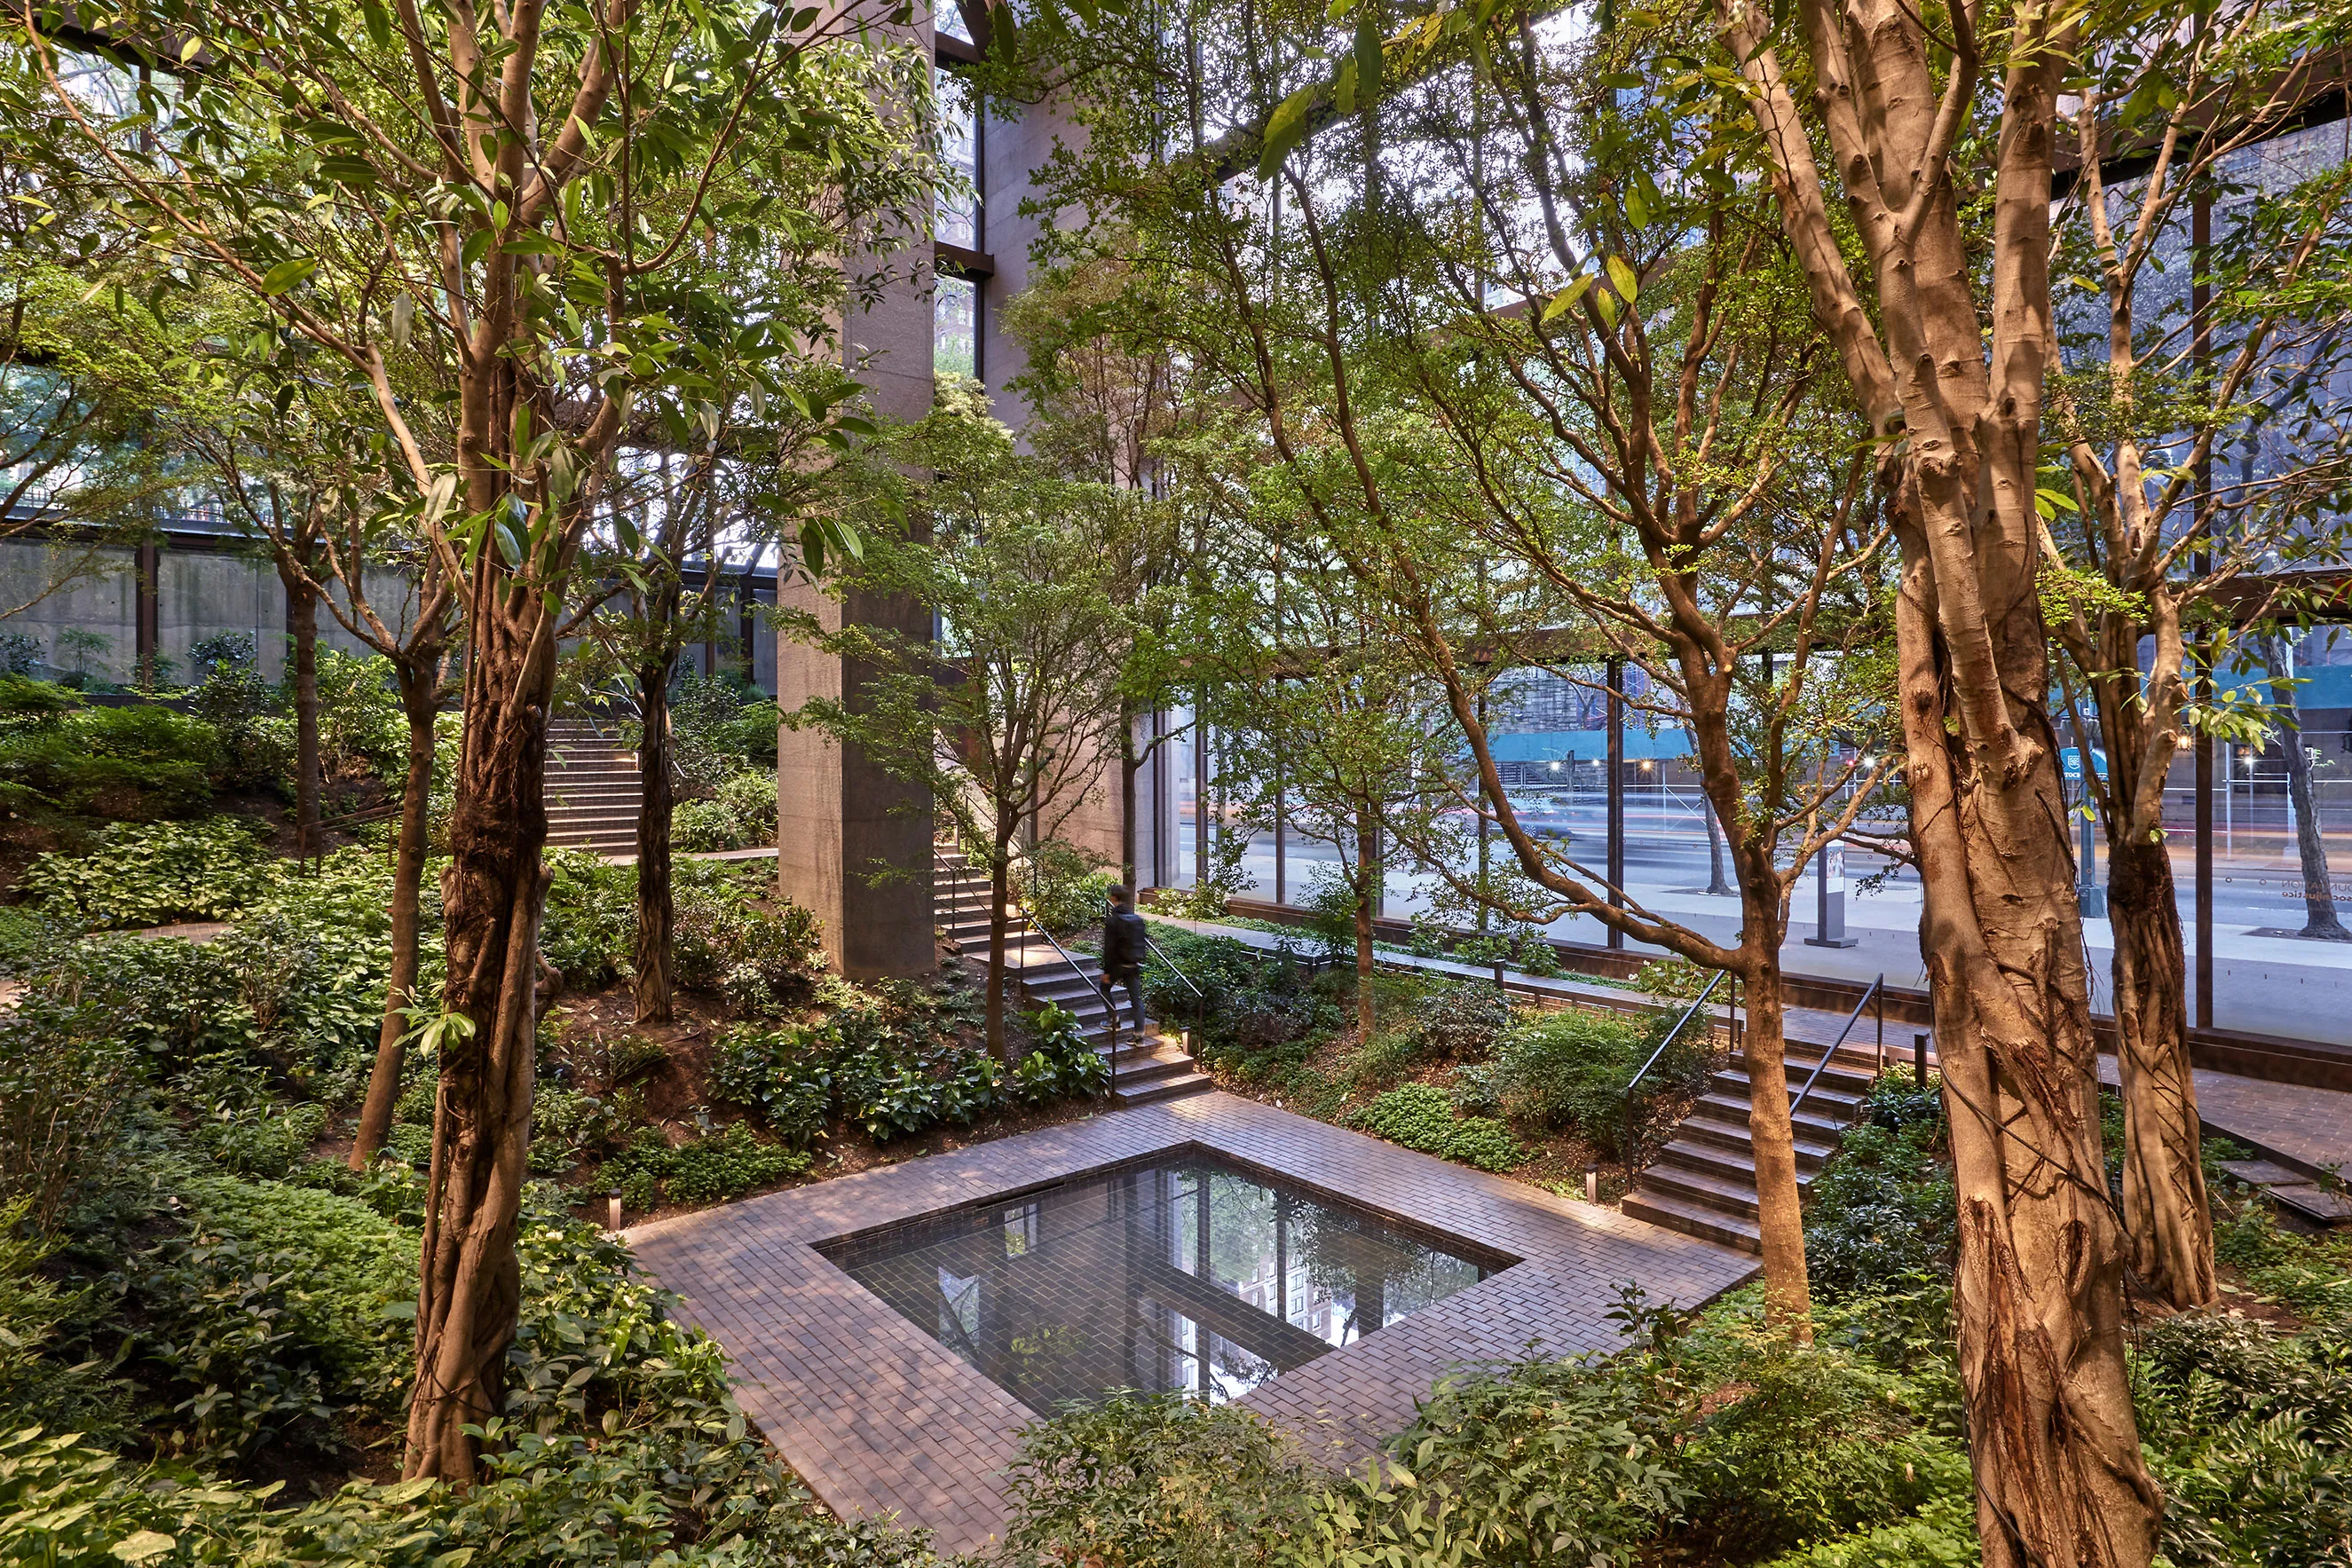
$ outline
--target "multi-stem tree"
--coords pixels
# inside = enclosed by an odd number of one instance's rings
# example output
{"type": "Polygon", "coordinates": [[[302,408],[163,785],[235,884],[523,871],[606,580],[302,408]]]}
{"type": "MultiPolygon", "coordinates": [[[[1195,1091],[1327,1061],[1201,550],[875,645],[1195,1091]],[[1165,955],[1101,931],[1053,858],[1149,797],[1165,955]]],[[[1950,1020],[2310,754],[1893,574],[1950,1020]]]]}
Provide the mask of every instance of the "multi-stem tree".
{"type": "Polygon", "coordinates": [[[2212,1234],[2189,1051],[2184,946],[2163,809],[2165,785],[2198,716],[2210,737],[2226,717],[2192,693],[2199,637],[2210,663],[2225,607],[2258,618],[2280,587],[2275,574],[2341,549],[2321,502],[2343,483],[2343,448],[2324,401],[2341,395],[2347,349],[2340,323],[2309,318],[2309,279],[2342,256],[2352,219],[2352,169],[2333,159],[2302,168],[2292,139],[2269,145],[2315,89],[2324,44],[2312,16],[2256,6],[2095,48],[2082,67],[2072,125],[2060,124],[2077,172],[2059,238],[2091,303],[2061,306],[2068,372],[2053,376],[2045,442],[2060,453],[2066,477],[2043,480],[2042,545],[2052,564],[2051,630],[2085,690],[2106,763],[2085,773],[2107,842],[2114,1010],[2126,1125],[2124,1219],[2132,1270],[2148,1293],[2185,1311],[2215,1299],[2212,1234]]]}
{"type": "MultiPolygon", "coordinates": [[[[824,570],[827,539],[839,532],[811,507],[830,474],[826,456],[850,435],[873,427],[840,408],[860,387],[838,369],[820,360],[771,391],[774,374],[754,366],[720,371],[709,420],[675,420],[655,432],[659,446],[631,447],[623,454],[625,474],[606,494],[610,525],[599,531],[612,553],[601,564],[614,590],[587,624],[635,702],[641,797],[636,836],[637,915],[632,968],[636,1021],[665,1024],[673,1019],[672,823],[676,795],[668,701],[679,658],[689,641],[710,633],[719,612],[730,550],[747,556],[774,541],[786,557],[779,575],[824,570]]],[[[822,320],[803,324],[808,340],[829,341],[822,320]]],[[[813,284],[805,298],[818,302],[835,292],[813,284]]]]}
{"type": "MultiPolygon", "coordinates": [[[[814,698],[785,717],[859,747],[891,775],[920,785],[984,862],[992,884],[985,1037],[991,1051],[1012,1059],[1006,1016],[1008,931],[1013,870],[1025,837],[1033,846],[1055,836],[1093,788],[1122,710],[1119,679],[1129,627],[1111,591],[1124,511],[1136,498],[1111,486],[1059,476],[1039,459],[1016,453],[1011,433],[989,416],[976,386],[944,383],[932,413],[882,443],[860,488],[866,499],[862,559],[838,572],[831,591],[901,598],[934,612],[937,641],[852,622],[829,631],[808,612],[779,618],[786,632],[867,672],[853,699],[814,698]]],[[[845,874],[880,874],[872,867],[843,867],[845,874]]]]}
{"type": "MultiPolygon", "coordinates": [[[[1843,459],[1814,397],[1825,353],[1817,329],[1786,300],[1790,270],[1778,235],[1744,219],[1731,106],[1628,89],[1694,30],[1656,25],[1589,47],[1549,39],[1492,5],[1384,35],[1367,18],[1337,80],[1301,86],[1271,112],[1256,189],[1232,190],[1209,155],[1166,160],[1157,180],[1139,180],[1116,162],[1164,160],[1164,141],[1107,101],[1068,194],[1114,204],[1159,319],[1211,393],[1245,410],[1315,546],[1346,568],[1443,701],[1469,760],[1454,804],[1499,828],[1514,875],[1479,883],[1433,835],[1421,859],[1520,920],[1579,914],[1742,978],[1767,1287],[1776,1319],[1809,1333],[1800,1197],[1784,1067],[1779,959],[1790,890],[1812,854],[1848,828],[1866,794],[1875,612],[1872,571],[1879,537],[1856,465],[1843,459]],[[1652,673],[1663,714],[1691,726],[1708,798],[1727,829],[1745,928],[1732,945],[1649,909],[1523,824],[1494,760],[1486,698],[1501,670],[1628,658],[1652,673]],[[1421,71],[1437,40],[1475,40],[1477,69],[1421,71]],[[1734,725],[1762,716],[1762,744],[1735,748],[1734,725]],[[1765,682],[1759,654],[1785,654],[1780,680],[1765,682]],[[1318,138],[1301,138],[1317,115],[1338,116],[1318,138]],[[1664,187],[1663,157],[1685,172],[1664,187]]],[[[1279,16],[1228,27],[1206,48],[1204,96],[1272,94],[1277,83],[1279,16]]]]}
{"type": "MultiPolygon", "coordinates": [[[[29,149],[71,148],[51,177],[100,191],[150,257],[267,302],[272,327],[246,346],[257,375],[334,378],[372,398],[383,455],[409,490],[407,522],[442,560],[466,617],[463,739],[444,888],[449,973],[428,1042],[440,1052],[405,1466],[410,1476],[471,1477],[479,1427],[498,1414],[520,1278],[514,1248],[530,1117],[546,818],[541,788],[558,633],[615,445],[646,408],[708,403],[703,358],[769,335],[761,302],[714,292],[680,258],[730,252],[760,277],[776,243],[733,177],[760,162],[805,157],[847,179],[902,153],[887,105],[919,100],[927,88],[901,51],[856,45],[856,16],[656,0],[605,0],[586,10],[367,1],[347,11],[134,0],[74,11],[79,30],[147,50],[131,123],[99,110],[62,77],[54,15],[29,4],[11,10],[13,37],[37,59],[47,96],[10,95],[16,139],[29,149]],[[456,430],[446,462],[427,449],[389,371],[404,351],[433,366],[456,430]]],[[[835,256],[871,215],[835,203],[823,229],[835,256]]]]}
{"type": "MultiPolygon", "coordinates": [[[[1989,1568],[2148,1563],[2160,1499],[2140,1454],[2124,1354],[2121,1228],[2108,1200],[2099,1127],[2095,1056],[2042,606],[2038,495],[2045,380],[2058,351],[2049,277],[2060,97],[2094,13],[2031,2],[1993,14],[1968,0],[1931,16],[1904,0],[1800,0],[1785,8],[1716,0],[1726,51],[1694,62],[1695,86],[1736,69],[1780,222],[1842,368],[1899,549],[1898,697],[1914,845],[1924,894],[1921,945],[1933,998],[1959,1203],[1955,1309],[1982,1551],[1989,1568]]],[[[2134,37],[2157,31],[2135,12],[2134,37]]]]}

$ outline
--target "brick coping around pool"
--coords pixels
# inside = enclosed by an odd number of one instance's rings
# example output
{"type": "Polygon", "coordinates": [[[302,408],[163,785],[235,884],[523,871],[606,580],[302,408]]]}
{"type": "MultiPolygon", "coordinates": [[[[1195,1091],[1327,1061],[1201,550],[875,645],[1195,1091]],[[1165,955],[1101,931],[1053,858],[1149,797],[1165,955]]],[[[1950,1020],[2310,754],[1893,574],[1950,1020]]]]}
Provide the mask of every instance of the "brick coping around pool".
{"type": "Polygon", "coordinates": [[[1333,1464],[1355,1462],[1412,1419],[1416,1402],[1452,1364],[1518,1356],[1532,1341],[1562,1356],[1620,1343],[1607,1314],[1629,1279],[1657,1301],[1693,1306],[1746,1281],[1756,1270],[1749,1256],[1236,1096],[1213,1092],[1129,1109],[643,1226],[626,1233],[640,1263],[685,1301],[680,1316],[715,1336],[734,1361],[743,1408],[827,1505],[844,1515],[889,1514],[934,1531],[942,1552],[971,1551],[1003,1533],[1008,1511],[1003,1472],[1017,1452],[1017,1432],[1034,1414],[821,1256],[815,1244],[1078,1176],[1155,1153],[1193,1145],[1520,1261],[1399,1322],[1272,1379],[1242,1402],[1300,1435],[1311,1451],[1333,1464]]]}

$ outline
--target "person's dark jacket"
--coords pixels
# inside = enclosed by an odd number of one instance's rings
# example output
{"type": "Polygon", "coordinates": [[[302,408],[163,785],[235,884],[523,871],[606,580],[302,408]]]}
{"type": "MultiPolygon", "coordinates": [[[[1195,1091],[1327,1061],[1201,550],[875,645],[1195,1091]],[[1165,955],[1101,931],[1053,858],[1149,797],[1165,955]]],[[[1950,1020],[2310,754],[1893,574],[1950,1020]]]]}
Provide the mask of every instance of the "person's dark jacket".
{"type": "Polygon", "coordinates": [[[1107,973],[1117,973],[1139,968],[1146,952],[1147,928],[1141,916],[1130,909],[1120,909],[1109,914],[1105,922],[1102,949],[1102,965],[1107,973]]]}

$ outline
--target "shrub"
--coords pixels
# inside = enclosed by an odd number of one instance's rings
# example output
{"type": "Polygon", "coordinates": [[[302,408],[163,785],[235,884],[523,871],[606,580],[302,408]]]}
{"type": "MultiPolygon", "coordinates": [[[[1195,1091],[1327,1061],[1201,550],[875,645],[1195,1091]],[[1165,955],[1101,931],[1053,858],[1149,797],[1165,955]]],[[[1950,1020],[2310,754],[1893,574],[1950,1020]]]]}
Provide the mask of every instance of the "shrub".
{"type": "Polygon", "coordinates": [[[195,1142],[225,1169],[240,1175],[266,1177],[282,1177],[305,1160],[325,1126],[326,1112],[320,1105],[306,1104],[279,1108],[265,1104],[246,1108],[227,1108],[195,1127],[195,1142]]]}
{"type": "Polygon", "coordinates": [[[709,1078],[712,1092],[722,1100],[753,1113],[768,1129],[789,1145],[803,1148],[822,1134],[831,1109],[833,1081],[828,1064],[802,1058],[820,1054],[808,1030],[765,1030],[752,1026],[739,1026],[720,1037],[709,1078]]]}
{"type": "Polygon", "coordinates": [[[1888,1077],[1872,1088],[1862,1119],[1810,1187],[1806,1222],[1808,1279],[1819,1298],[1830,1301],[1897,1290],[1922,1278],[1949,1279],[1957,1234],[1956,1192],[1943,1152],[1945,1124],[1939,1098],[1888,1077]]]}
{"type": "MultiPolygon", "coordinates": [[[[755,1188],[808,1170],[811,1161],[806,1154],[759,1142],[746,1124],[738,1123],[722,1132],[707,1133],[673,1148],[656,1128],[642,1129],[634,1141],[603,1167],[608,1180],[625,1188],[631,1177],[648,1177],[661,1184],[672,1202],[704,1203],[728,1200],[755,1188]]],[[[632,1207],[651,1207],[649,1201],[632,1207]]]]}
{"type": "Polygon", "coordinates": [[[191,650],[192,671],[202,671],[202,678],[191,696],[192,711],[213,727],[222,747],[221,782],[231,789],[280,784],[290,777],[295,760],[293,737],[283,727],[269,722],[284,694],[262,677],[255,666],[255,645],[249,634],[231,633],[202,642],[191,650]]]}
{"type": "Polygon", "coordinates": [[[120,824],[102,829],[89,852],[73,857],[51,852],[38,856],[17,879],[18,889],[52,916],[101,928],[137,927],[179,920],[227,918],[264,896],[281,876],[280,863],[264,851],[267,828],[254,820],[223,814],[194,823],[120,824]]]}
{"type": "Polygon", "coordinates": [[[674,960],[677,982],[693,988],[719,990],[735,1007],[752,1014],[773,1014],[807,999],[824,969],[822,922],[806,908],[788,902],[774,915],[750,903],[738,885],[688,885],[678,899],[674,934],[674,960]]]}
{"type": "MultiPolygon", "coordinates": [[[[1570,1009],[1527,1015],[1499,1034],[1486,1071],[1457,1075],[1469,1104],[1496,1106],[1512,1120],[1549,1130],[1567,1130],[1603,1151],[1622,1156],[1626,1084],[1655,1051],[1675,1017],[1658,1014],[1645,1029],[1620,1018],[1570,1009]]],[[[1658,1056],[1634,1093],[1637,1131],[1662,1100],[1702,1089],[1715,1061],[1712,1043],[1696,1024],[1658,1056]]]]}
{"type": "Polygon", "coordinates": [[[405,777],[408,725],[394,682],[391,661],[381,655],[357,655],[322,647],[317,656],[320,758],[323,775],[330,778],[373,775],[391,780],[405,777]]]}
{"type": "Polygon", "coordinates": [[[20,1197],[0,1203],[0,1431],[17,1431],[31,1424],[81,1432],[100,1431],[110,1437],[122,1437],[123,1413],[99,1364],[90,1362],[70,1364],[50,1353],[60,1331],[80,1304],[76,1296],[44,1276],[43,1266],[59,1243],[33,1228],[30,1199],[20,1197]]]}
{"type": "Polygon", "coordinates": [[[0,735],[47,726],[62,715],[79,707],[78,695],[54,683],[29,678],[28,673],[12,668],[0,674],[0,735]]]}
{"type": "Polygon", "coordinates": [[[60,1009],[41,1000],[0,1019],[0,1201],[22,1205],[35,1227],[47,1231],[79,1188],[101,1177],[125,1113],[144,1080],[144,1062],[137,1051],[121,1036],[112,1010],[101,1006],[60,1009]]]}
{"type": "Polygon", "coordinates": [[[744,841],[732,811],[715,799],[681,801],[673,808],[671,828],[672,848],[682,853],[705,853],[741,848],[744,841]]]}
{"type": "Polygon", "coordinates": [[[356,1198],[274,1181],[239,1181],[215,1176],[190,1178],[184,1191],[200,1232],[234,1240],[256,1255],[291,1253],[304,1260],[303,1293],[289,1305],[284,1323],[295,1341],[316,1352],[338,1383],[389,1391],[405,1376],[411,1330],[397,1309],[416,1298],[419,1239],[356,1198]]]}
{"type": "MultiPolygon", "coordinates": [[[[777,827],[778,793],[773,768],[762,769],[756,767],[732,774],[719,786],[716,800],[732,818],[746,845],[772,843],[777,827]]],[[[773,758],[776,727],[772,723],[761,724],[766,738],[765,752],[770,758],[773,758]]],[[[761,705],[772,712],[772,705],[761,705]]]]}
{"type": "Polygon", "coordinates": [[[565,849],[550,849],[544,858],[551,874],[541,936],[541,954],[573,987],[599,987],[621,973],[634,945],[635,924],[635,873],[633,866],[610,865],[593,853],[565,849]]]}
{"type": "Polygon", "coordinates": [[[1013,1563],[1157,1563],[1171,1568],[1227,1568],[1234,1564],[1288,1563],[1312,1539],[1317,1500],[1327,1484],[1304,1458],[1296,1439],[1238,1405],[1208,1406],[1176,1396],[1119,1395],[1093,1408],[1071,1407],[1023,1429],[1021,1452],[1008,1472],[1014,1513],[1007,1530],[1006,1554],[1013,1563]]]}
{"type": "Polygon", "coordinates": [[[1408,1084],[1380,1095],[1352,1118],[1357,1127],[1407,1147],[1496,1172],[1507,1171],[1525,1160],[1525,1152],[1502,1124],[1486,1117],[1461,1117],[1444,1091],[1428,1084],[1408,1084]]]}
{"type": "Polygon", "coordinates": [[[325,1396],[320,1358],[299,1343],[285,1319],[303,1301],[295,1281],[302,1276],[303,1261],[295,1252],[262,1253],[234,1241],[198,1238],[168,1242],[133,1260],[125,1284],[148,1326],[138,1337],[138,1355],[152,1369],[169,1407],[156,1413],[160,1448],[215,1464],[234,1465],[269,1439],[315,1440],[331,1410],[325,1396]]]}
{"type": "Polygon", "coordinates": [[[1066,936],[1101,923],[1106,915],[1109,889],[1118,883],[1118,873],[1103,863],[1101,858],[1057,839],[1040,845],[1033,854],[1034,875],[1018,890],[1024,908],[1045,929],[1057,936],[1066,936]]]}
{"type": "Polygon", "coordinates": [[[1444,987],[1424,995],[1414,1004],[1412,1028],[1425,1055],[1459,1061],[1485,1055],[1513,1019],[1513,1006],[1507,994],[1492,985],[1475,983],[1444,987]]]}

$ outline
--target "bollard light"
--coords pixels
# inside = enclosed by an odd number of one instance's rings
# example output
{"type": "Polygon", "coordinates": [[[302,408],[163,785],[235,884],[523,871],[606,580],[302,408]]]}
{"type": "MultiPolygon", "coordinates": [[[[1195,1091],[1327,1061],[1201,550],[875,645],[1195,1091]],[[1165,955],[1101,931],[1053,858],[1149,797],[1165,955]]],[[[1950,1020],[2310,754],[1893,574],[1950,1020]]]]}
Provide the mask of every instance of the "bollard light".
{"type": "Polygon", "coordinates": [[[1585,1192],[1586,1201],[1591,1204],[1598,1205],[1599,1165],[1591,1162],[1585,1169],[1585,1192]]]}
{"type": "Polygon", "coordinates": [[[616,1187],[608,1193],[608,1230],[615,1232],[621,1230],[624,1210],[623,1197],[620,1189],[616,1187]]]}

